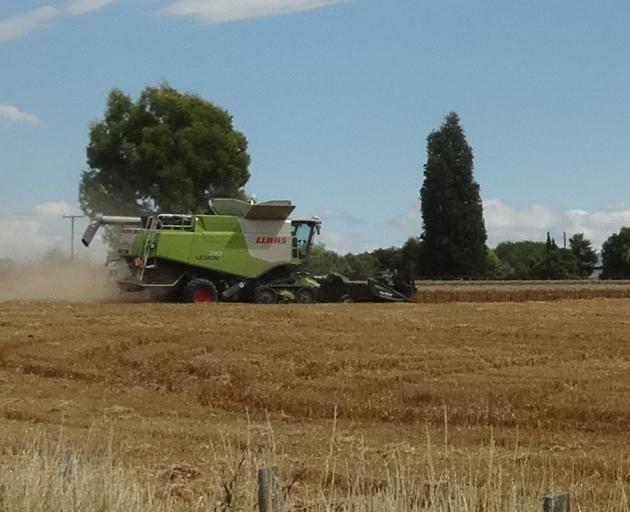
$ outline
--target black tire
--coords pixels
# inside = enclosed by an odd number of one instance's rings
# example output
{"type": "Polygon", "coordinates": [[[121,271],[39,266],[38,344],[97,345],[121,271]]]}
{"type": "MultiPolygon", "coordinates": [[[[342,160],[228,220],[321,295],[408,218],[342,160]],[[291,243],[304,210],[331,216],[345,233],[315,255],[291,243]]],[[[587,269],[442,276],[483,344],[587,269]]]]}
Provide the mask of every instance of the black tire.
{"type": "Polygon", "coordinates": [[[216,286],[210,280],[199,278],[195,278],[190,280],[183,289],[181,295],[182,301],[188,303],[210,303],[219,301],[219,297],[216,286]]]}
{"type": "Polygon", "coordinates": [[[255,303],[262,304],[274,304],[278,302],[278,296],[276,292],[273,288],[266,286],[262,286],[255,289],[254,297],[255,303]]]}
{"type": "Polygon", "coordinates": [[[315,303],[317,300],[317,293],[316,289],[309,287],[304,287],[297,290],[295,294],[295,301],[298,303],[315,303]]]}
{"type": "Polygon", "coordinates": [[[343,295],[339,300],[339,302],[344,303],[353,303],[355,302],[354,298],[349,295],[343,295]]]}

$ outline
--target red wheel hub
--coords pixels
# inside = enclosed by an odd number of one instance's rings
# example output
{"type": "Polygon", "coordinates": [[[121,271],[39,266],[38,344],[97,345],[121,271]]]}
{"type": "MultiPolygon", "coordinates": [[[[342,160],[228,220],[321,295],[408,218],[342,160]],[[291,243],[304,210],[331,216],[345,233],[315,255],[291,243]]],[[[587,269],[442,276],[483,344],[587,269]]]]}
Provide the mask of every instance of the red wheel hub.
{"type": "Polygon", "coordinates": [[[195,303],[205,303],[214,302],[214,296],[209,290],[201,289],[194,292],[193,301],[195,303]]]}

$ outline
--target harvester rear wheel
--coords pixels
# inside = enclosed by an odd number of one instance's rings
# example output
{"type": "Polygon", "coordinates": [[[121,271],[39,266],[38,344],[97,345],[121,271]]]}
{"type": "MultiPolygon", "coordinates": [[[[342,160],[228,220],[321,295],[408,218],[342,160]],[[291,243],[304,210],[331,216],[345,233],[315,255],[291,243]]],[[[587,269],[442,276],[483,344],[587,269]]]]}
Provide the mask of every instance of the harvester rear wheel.
{"type": "Polygon", "coordinates": [[[268,286],[259,286],[255,291],[254,298],[256,303],[261,304],[274,304],[278,302],[278,296],[275,290],[268,286]]]}
{"type": "Polygon", "coordinates": [[[298,289],[295,295],[295,299],[297,303],[315,303],[317,299],[317,295],[316,291],[312,288],[308,287],[304,287],[299,289],[298,289]]]}
{"type": "Polygon", "coordinates": [[[209,303],[218,301],[218,293],[215,285],[210,280],[199,278],[195,278],[188,282],[188,283],[184,288],[182,292],[182,298],[184,302],[193,303],[209,303]]]}

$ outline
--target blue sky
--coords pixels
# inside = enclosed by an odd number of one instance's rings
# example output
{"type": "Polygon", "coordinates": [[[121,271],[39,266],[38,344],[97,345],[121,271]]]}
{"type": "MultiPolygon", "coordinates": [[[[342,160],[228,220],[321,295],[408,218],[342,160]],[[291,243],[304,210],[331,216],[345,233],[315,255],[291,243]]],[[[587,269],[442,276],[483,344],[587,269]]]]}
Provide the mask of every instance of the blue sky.
{"type": "Polygon", "coordinates": [[[490,245],[506,239],[544,239],[549,229],[560,239],[562,231],[583,232],[598,245],[610,234],[630,222],[627,178],[630,164],[630,5],[627,1],[506,0],[346,0],[5,0],[0,3],[0,234],[0,257],[30,257],[49,247],[66,244],[68,228],[59,215],[77,209],[77,185],[84,164],[89,123],[102,117],[108,91],[116,86],[136,97],[143,87],[166,81],[179,90],[195,92],[227,109],[249,140],[252,178],[246,189],[260,199],[291,198],[302,215],[319,214],[324,221],[322,240],[330,247],[345,253],[400,243],[419,233],[418,196],[427,135],[451,109],[459,114],[475,155],[475,177],[480,184],[490,245]]]}

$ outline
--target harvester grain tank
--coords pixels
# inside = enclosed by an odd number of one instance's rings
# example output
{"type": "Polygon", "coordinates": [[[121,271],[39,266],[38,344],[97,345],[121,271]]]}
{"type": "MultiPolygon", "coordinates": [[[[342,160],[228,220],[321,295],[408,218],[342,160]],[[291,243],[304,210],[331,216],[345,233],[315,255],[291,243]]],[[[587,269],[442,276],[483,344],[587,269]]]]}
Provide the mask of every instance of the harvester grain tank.
{"type": "Polygon", "coordinates": [[[351,283],[341,283],[348,278],[329,276],[319,280],[295,271],[306,259],[322,223],[317,217],[305,218],[289,218],[295,207],[290,201],[273,201],[255,203],[232,199],[213,199],[210,214],[160,214],[144,217],[97,216],[93,218],[82,239],[83,245],[88,246],[101,225],[113,225],[121,227],[114,260],[125,269],[125,275],[118,277],[119,286],[128,291],[152,290],[155,295],[191,302],[244,301],[271,303],[282,301],[302,302],[363,300],[366,294],[374,300],[401,301],[406,300],[405,296],[383,284],[379,287],[366,282],[361,294],[353,292],[351,283]]]}

